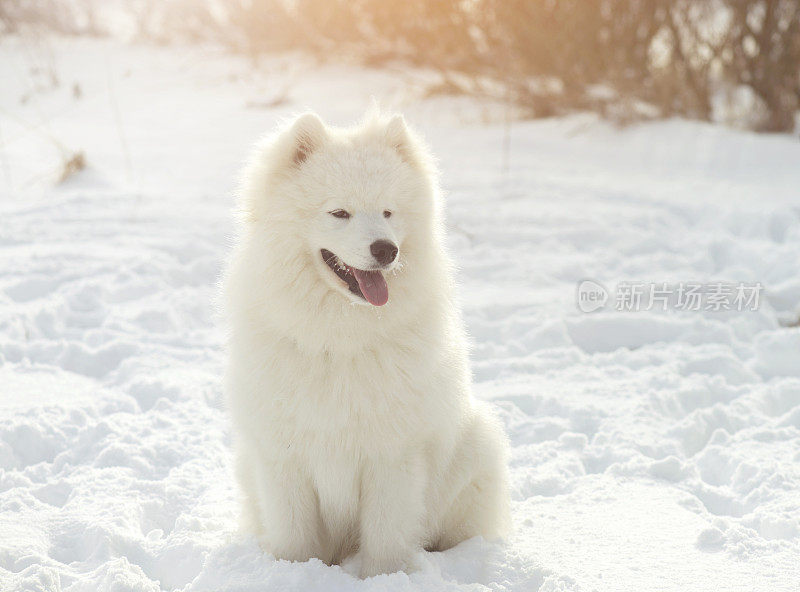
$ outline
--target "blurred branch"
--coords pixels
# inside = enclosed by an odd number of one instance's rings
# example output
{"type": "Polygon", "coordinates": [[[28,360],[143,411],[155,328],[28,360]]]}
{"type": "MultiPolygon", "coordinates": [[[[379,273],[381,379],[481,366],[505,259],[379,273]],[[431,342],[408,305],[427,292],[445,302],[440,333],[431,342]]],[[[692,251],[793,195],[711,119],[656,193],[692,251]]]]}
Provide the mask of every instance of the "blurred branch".
{"type": "MultiPolygon", "coordinates": [[[[454,85],[453,92],[485,93],[486,86],[503,87],[495,95],[510,96],[534,117],[587,109],[621,120],[632,120],[644,114],[679,115],[707,120],[718,118],[719,96],[745,89],[755,98],[748,111],[761,113],[750,122],[758,130],[791,131],[800,102],[800,3],[796,0],[243,0],[139,0],[129,11],[140,37],[165,42],[173,40],[210,40],[255,58],[262,53],[301,49],[323,59],[354,59],[375,67],[397,60],[438,71],[446,83],[456,75],[471,77],[476,83],[454,85]]],[[[54,0],[0,0],[0,20],[5,30],[14,30],[29,21],[63,32],[102,31],[98,15],[103,0],[83,0],[62,4],[54,0]]]]}

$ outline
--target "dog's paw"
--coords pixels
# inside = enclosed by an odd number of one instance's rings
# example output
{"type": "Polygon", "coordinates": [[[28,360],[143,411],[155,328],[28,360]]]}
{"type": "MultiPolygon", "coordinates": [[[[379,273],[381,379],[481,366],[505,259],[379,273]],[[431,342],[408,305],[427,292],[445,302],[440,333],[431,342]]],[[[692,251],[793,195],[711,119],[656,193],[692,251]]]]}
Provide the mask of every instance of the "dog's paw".
{"type": "Polygon", "coordinates": [[[374,557],[366,555],[361,555],[360,560],[359,576],[363,579],[383,574],[390,574],[402,571],[408,572],[414,570],[413,562],[411,557],[403,559],[395,557],[374,557]]]}
{"type": "Polygon", "coordinates": [[[273,542],[269,542],[262,539],[260,542],[262,549],[273,556],[277,560],[284,560],[294,562],[306,562],[313,558],[317,558],[327,563],[326,558],[321,552],[321,549],[316,548],[311,545],[289,544],[277,544],[273,542]]]}
{"type": "Polygon", "coordinates": [[[378,575],[395,573],[401,571],[403,568],[403,563],[399,562],[376,561],[376,560],[363,562],[359,571],[359,576],[361,579],[370,578],[378,575]]]}

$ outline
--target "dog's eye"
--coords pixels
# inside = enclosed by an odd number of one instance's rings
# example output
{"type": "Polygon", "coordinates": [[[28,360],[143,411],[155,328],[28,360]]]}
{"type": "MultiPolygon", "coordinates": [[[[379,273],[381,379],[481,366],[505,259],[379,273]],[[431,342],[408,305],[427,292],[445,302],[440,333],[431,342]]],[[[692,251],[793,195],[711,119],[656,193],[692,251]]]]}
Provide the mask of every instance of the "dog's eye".
{"type": "Polygon", "coordinates": [[[350,214],[346,211],[341,209],[337,209],[330,212],[329,213],[333,216],[337,218],[344,219],[350,218],[350,214]]]}
{"type": "Polygon", "coordinates": [[[384,210],[383,213],[383,217],[385,218],[389,218],[392,214],[392,212],[388,210],[384,210]]]}

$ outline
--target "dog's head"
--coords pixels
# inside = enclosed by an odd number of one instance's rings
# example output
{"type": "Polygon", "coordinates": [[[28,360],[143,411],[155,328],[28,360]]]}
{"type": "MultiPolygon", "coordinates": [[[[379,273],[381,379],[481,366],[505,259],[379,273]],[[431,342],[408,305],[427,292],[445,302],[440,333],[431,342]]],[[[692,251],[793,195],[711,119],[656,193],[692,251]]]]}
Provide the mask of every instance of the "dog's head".
{"type": "Polygon", "coordinates": [[[398,115],[388,119],[373,117],[357,128],[345,130],[328,128],[315,114],[307,113],[298,118],[258,153],[246,179],[245,206],[249,217],[263,233],[269,234],[273,249],[281,249],[278,259],[284,259],[285,274],[296,274],[291,279],[294,286],[318,294],[320,285],[354,304],[383,306],[392,298],[394,289],[403,293],[403,276],[411,272],[426,256],[436,258],[431,251],[439,232],[431,161],[424,147],[398,115]],[[318,285],[312,288],[309,281],[316,281],[318,285]]]}

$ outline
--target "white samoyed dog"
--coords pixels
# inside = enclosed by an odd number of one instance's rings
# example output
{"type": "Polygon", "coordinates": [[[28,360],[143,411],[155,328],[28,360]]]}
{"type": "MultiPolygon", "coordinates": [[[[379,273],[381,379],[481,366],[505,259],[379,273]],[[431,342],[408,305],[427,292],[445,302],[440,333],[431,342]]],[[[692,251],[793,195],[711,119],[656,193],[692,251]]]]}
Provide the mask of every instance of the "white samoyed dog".
{"type": "Polygon", "coordinates": [[[241,194],[242,228],[223,284],[230,334],[226,387],[234,428],[238,478],[243,494],[243,524],[275,558],[302,561],[315,557],[333,565],[358,552],[361,577],[412,569],[415,554],[422,549],[443,550],[477,534],[489,539],[501,537],[508,527],[507,442],[503,430],[487,408],[470,397],[470,377],[465,336],[455,296],[452,266],[443,244],[442,205],[432,158],[401,117],[371,116],[354,129],[333,129],[309,112],[257,147],[245,171],[241,194]]]}

